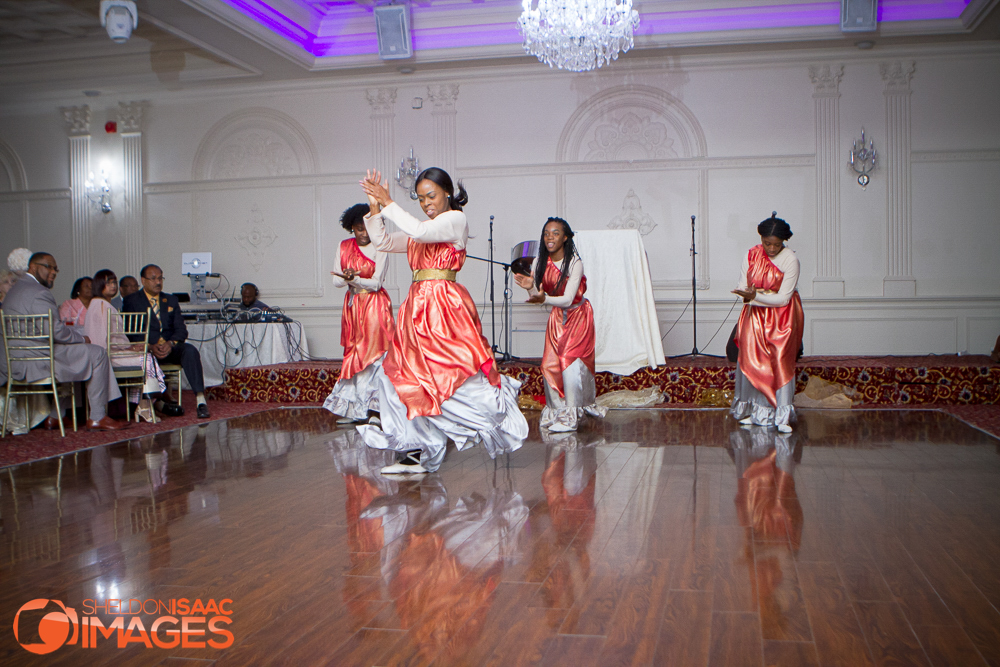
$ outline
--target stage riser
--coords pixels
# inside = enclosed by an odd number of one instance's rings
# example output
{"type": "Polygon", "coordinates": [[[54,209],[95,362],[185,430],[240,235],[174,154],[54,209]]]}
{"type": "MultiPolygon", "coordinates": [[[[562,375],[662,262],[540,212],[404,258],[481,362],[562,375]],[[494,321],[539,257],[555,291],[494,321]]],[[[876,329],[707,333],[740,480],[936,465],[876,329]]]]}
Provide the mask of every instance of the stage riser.
{"type": "MultiPolygon", "coordinates": [[[[797,391],[801,391],[811,375],[856,388],[863,403],[875,405],[925,405],[1000,404],[1000,366],[973,365],[963,366],[835,366],[825,365],[803,365],[798,368],[797,391]]],[[[256,401],[280,403],[321,403],[331,391],[339,375],[335,368],[319,366],[311,368],[268,366],[226,370],[226,384],[209,389],[213,397],[230,401],[256,401]]],[[[629,376],[618,376],[608,373],[598,373],[596,379],[598,394],[624,389],[637,390],[657,386],[664,392],[666,403],[696,404],[705,389],[733,390],[735,366],[713,367],[671,366],[640,370],[629,376]]],[[[540,367],[529,365],[504,367],[503,373],[522,382],[522,393],[537,396],[544,394],[540,367]]]]}

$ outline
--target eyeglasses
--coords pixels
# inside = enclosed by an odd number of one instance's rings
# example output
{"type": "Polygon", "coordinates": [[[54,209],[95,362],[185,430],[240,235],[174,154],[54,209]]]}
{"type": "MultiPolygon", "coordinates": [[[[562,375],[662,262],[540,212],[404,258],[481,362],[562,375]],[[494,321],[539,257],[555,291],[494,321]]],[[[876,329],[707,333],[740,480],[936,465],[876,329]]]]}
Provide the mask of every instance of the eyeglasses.
{"type": "Polygon", "coordinates": [[[59,272],[59,268],[56,266],[45,263],[37,262],[33,263],[39,266],[45,267],[50,270],[55,272],[59,272]]]}

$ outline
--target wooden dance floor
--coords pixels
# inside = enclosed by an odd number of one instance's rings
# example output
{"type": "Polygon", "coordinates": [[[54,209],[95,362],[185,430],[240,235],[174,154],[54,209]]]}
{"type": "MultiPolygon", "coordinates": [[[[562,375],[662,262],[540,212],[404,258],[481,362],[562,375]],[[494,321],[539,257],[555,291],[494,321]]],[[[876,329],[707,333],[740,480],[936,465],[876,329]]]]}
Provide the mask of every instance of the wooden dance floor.
{"type": "Polygon", "coordinates": [[[229,419],[0,470],[0,662],[5,665],[378,665],[706,665],[727,667],[741,665],[1000,665],[1000,441],[938,411],[804,411],[794,435],[738,426],[720,410],[612,411],[604,422],[588,421],[580,434],[540,435],[533,415],[531,436],[521,450],[494,463],[479,448],[450,452],[440,473],[413,480],[379,477],[386,454],[362,447],[353,429],[337,429],[332,414],[303,407],[229,419]]]}

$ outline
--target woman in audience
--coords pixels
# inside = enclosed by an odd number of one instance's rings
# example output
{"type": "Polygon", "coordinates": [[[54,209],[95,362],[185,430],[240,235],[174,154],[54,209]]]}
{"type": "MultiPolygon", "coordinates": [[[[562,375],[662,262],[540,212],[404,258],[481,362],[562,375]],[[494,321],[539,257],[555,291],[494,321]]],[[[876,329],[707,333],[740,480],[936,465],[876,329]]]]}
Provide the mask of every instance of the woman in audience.
{"type": "Polygon", "coordinates": [[[344,301],[341,324],[341,343],[345,349],[340,377],[323,406],[340,417],[338,424],[362,422],[371,419],[370,423],[378,424],[378,384],[375,374],[391,344],[394,326],[390,296],[382,287],[388,265],[387,253],[376,250],[365,228],[364,216],[370,212],[368,204],[356,204],[345,211],[341,217],[342,227],[353,235],[340,243],[332,272],[334,286],[348,288],[344,301]]]}
{"type": "MultiPolygon", "coordinates": [[[[94,295],[87,309],[84,327],[84,334],[89,337],[91,343],[106,348],[108,343],[109,312],[111,316],[111,342],[112,352],[133,350],[138,353],[134,355],[111,357],[112,367],[145,367],[146,381],[141,393],[146,394],[153,394],[167,391],[162,371],[153,355],[146,353],[145,364],[141,352],[143,348],[143,343],[132,343],[121,331],[118,310],[110,303],[118,292],[117,276],[111,270],[105,269],[95,274],[92,283],[94,295]]],[[[135,408],[139,416],[147,421],[153,421],[152,404],[139,407],[140,399],[140,388],[134,386],[129,388],[128,400],[135,408]]]]}
{"type": "Polygon", "coordinates": [[[59,308],[59,315],[64,324],[83,327],[85,323],[87,310],[92,300],[92,279],[88,277],[82,277],[75,282],[71,291],[70,299],[63,302],[59,308]]]}
{"type": "Polygon", "coordinates": [[[20,279],[16,272],[6,269],[0,269],[0,306],[10,288],[20,279]]]}
{"type": "Polygon", "coordinates": [[[607,410],[596,405],[594,315],[590,302],[583,296],[587,288],[582,261],[576,251],[573,240],[574,234],[567,222],[561,218],[551,216],[544,225],[537,257],[530,276],[515,274],[516,283],[529,292],[528,303],[540,304],[550,309],[542,361],[542,373],[545,379],[546,404],[539,423],[541,427],[556,432],[577,431],[578,420],[585,412],[596,417],[603,417],[607,410]]]}
{"type": "Polygon", "coordinates": [[[368,197],[371,213],[366,218],[366,230],[378,251],[406,253],[414,279],[397,315],[393,341],[379,372],[379,399],[382,428],[368,424],[357,428],[368,446],[398,451],[403,457],[399,463],[382,469],[383,474],[435,472],[443,462],[449,437],[460,450],[481,441],[491,457],[520,449],[529,429],[516,401],[521,383],[499,374],[492,351],[482,334],[482,328],[473,299],[456,278],[465,261],[469,228],[463,208],[469,197],[459,181],[457,193],[450,176],[442,169],[430,168],[417,175],[415,190],[426,221],[413,217],[392,200],[377,171],[369,172],[361,184],[368,197]],[[386,233],[385,221],[393,222],[401,231],[386,233]]]}
{"type": "Polygon", "coordinates": [[[780,432],[791,432],[791,423],[794,419],[795,368],[797,352],[802,339],[804,317],[800,298],[796,289],[799,272],[799,262],[794,252],[783,244],[792,236],[789,224],[774,214],[756,227],[762,243],[753,247],[744,258],[738,286],[733,292],[743,298],[744,306],[738,322],[737,339],[739,353],[731,415],[745,425],[776,426],[780,432]]]}

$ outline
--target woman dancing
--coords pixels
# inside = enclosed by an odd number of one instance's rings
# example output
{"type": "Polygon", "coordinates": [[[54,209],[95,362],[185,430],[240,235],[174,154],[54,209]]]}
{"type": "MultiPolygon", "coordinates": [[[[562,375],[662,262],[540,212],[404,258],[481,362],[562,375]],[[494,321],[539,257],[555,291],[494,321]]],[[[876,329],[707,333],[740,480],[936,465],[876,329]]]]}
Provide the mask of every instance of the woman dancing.
{"type": "Polygon", "coordinates": [[[400,462],[382,469],[383,474],[435,472],[445,457],[448,437],[462,450],[481,440],[491,457],[519,449],[529,430],[517,404],[520,382],[500,375],[482,329],[474,302],[465,288],[455,281],[467,255],[468,223],[462,209],[469,197],[460,183],[456,194],[451,177],[442,169],[430,168],[418,174],[415,187],[420,207],[429,219],[421,222],[393,202],[377,171],[370,171],[361,183],[372,208],[365,225],[376,249],[386,252],[406,252],[414,279],[398,313],[393,341],[378,374],[382,428],[371,425],[357,427],[368,446],[406,453],[400,462]],[[392,221],[401,231],[387,234],[384,220],[392,221]]]}
{"type": "Polygon", "coordinates": [[[551,308],[547,325],[542,363],[542,373],[545,379],[546,405],[541,415],[540,426],[554,432],[577,431],[579,418],[585,413],[602,418],[607,410],[596,405],[594,316],[590,302],[583,296],[587,288],[582,261],[576,251],[573,240],[574,234],[567,222],[561,218],[551,216],[544,225],[537,258],[532,269],[533,276],[515,275],[516,283],[529,292],[528,302],[540,304],[551,308]]]}
{"type": "Polygon", "coordinates": [[[378,424],[379,405],[376,372],[391,344],[394,327],[390,297],[382,286],[388,265],[386,254],[375,249],[365,228],[364,216],[369,213],[369,204],[356,204],[345,211],[341,218],[341,225],[354,236],[341,242],[332,273],[334,286],[349,288],[344,300],[341,330],[341,343],[345,349],[340,377],[324,404],[325,408],[340,416],[336,423],[345,424],[361,422],[371,419],[371,423],[378,424]]]}
{"type": "Polygon", "coordinates": [[[738,322],[737,339],[739,354],[731,414],[743,424],[775,425],[781,433],[791,432],[790,422],[794,420],[795,362],[803,332],[804,318],[800,297],[796,289],[799,272],[799,262],[794,252],[783,245],[792,235],[789,225],[774,213],[756,227],[762,244],[752,247],[743,261],[739,286],[733,292],[743,298],[744,306],[738,322]]]}

